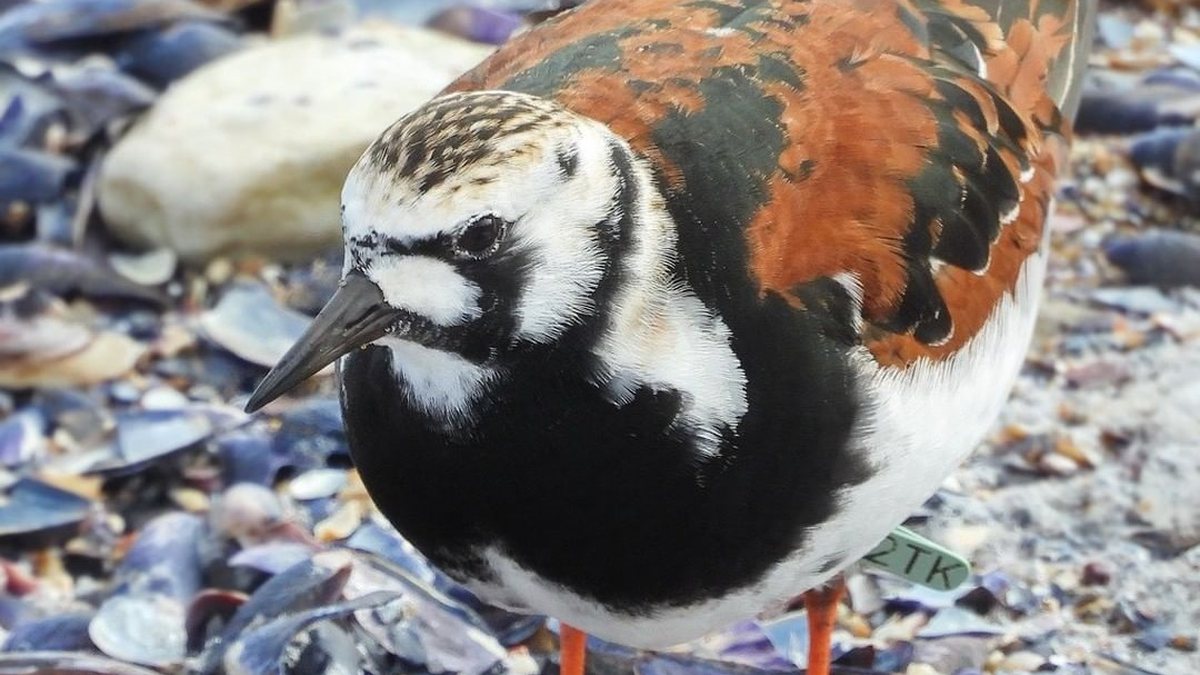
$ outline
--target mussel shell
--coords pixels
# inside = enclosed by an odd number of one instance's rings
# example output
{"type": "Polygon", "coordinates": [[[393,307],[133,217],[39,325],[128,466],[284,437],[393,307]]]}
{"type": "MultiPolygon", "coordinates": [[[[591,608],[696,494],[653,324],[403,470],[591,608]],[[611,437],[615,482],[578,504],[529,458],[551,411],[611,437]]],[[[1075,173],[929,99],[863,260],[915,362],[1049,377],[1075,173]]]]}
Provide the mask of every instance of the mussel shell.
{"type": "Polygon", "coordinates": [[[1093,72],[1084,90],[1079,111],[1075,123],[1075,131],[1085,133],[1125,134],[1151,131],[1159,127],[1190,126],[1200,117],[1200,75],[1189,69],[1172,68],[1156,70],[1136,79],[1107,71],[1093,72]]]}
{"type": "Polygon", "coordinates": [[[187,631],[189,652],[199,652],[210,639],[218,635],[238,609],[246,600],[248,596],[240,592],[221,589],[207,589],[196,595],[188,606],[185,625],[187,631]]]}
{"type": "Polygon", "coordinates": [[[95,612],[83,612],[58,615],[20,623],[11,630],[4,642],[2,652],[59,651],[91,651],[94,647],[88,634],[88,626],[95,612]]]}
{"type": "Polygon", "coordinates": [[[226,652],[252,624],[261,626],[276,619],[289,617],[316,607],[326,605],[340,596],[351,573],[352,558],[344,552],[325,552],[314,556],[282,572],[263,583],[233,615],[221,635],[206,652],[199,669],[203,674],[216,672],[225,659],[226,652]]]}
{"type": "Polygon", "coordinates": [[[310,317],[281,306],[266,287],[258,283],[243,282],[231,285],[214,308],[203,315],[200,322],[206,336],[216,344],[242,359],[262,367],[273,367],[299,338],[311,321],[310,317]]]}
{"type": "Polygon", "coordinates": [[[1184,197],[1200,206],[1200,129],[1162,129],[1136,137],[1131,146],[1131,160],[1141,170],[1143,178],[1153,186],[1184,197]]]}
{"type": "Polygon", "coordinates": [[[213,421],[209,415],[197,409],[178,410],[150,410],[125,412],[117,416],[117,429],[113,458],[94,467],[93,471],[109,475],[122,475],[135,472],[149,463],[169,458],[177,453],[193,448],[211,436],[215,429],[213,421]]]}
{"type": "Polygon", "coordinates": [[[0,675],[160,675],[157,671],[147,669],[101,656],[76,652],[50,651],[38,651],[9,654],[0,654],[0,675]]]}
{"type": "MultiPolygon", "coordinates": [[[[286,675],[297,670],[288,664],[289,645],[308,628],[319,622],[344,617],[358,611],[371,609],[399,599],[397,594],[381,591],[336,604],[282,616],[246,631],[229,647],[223,659],[227,672],[237,672],[286,675]]],[[[358,671],[356,664],[337,664],[350,666],[352,672],[358,671]]]]}
{"type": "Polygon", "coordinates": [[[61,296],[80,294],[92,298],[118,298],[163,305],[167,302],[159,291],[138,285],[101,266],[90,258],[69,250],[41,244],[0,244],[0,287],[26,282],[33,287],[61,296]]]}
{"type": "Polygon", "coordinates": [[[311,557],[314,551],[312,546],[296,542],[271,542],[245,548],[231,556],[227,563],[232,566],[246,566],[273,575],[280,574],[290,568],[301,563],[311,557]]]}
{"type": "Polygon", "coordinates": [[[409,575],[407,571],[377,556],[356,552],[354,569],[346,593],[349,598],[379,589],[396,591],[403,596],[400,601],[369,612],[360,612],[356,617],[361,627],[391,653],[408,662],[422,665],[434,672],[482,672],[497,666],[506,658],[507,652],[491,632],[491,627],[472,610],[428,584],[409,575]]]}
{"type": "Polygon", "coordinates": [[[120,660],[155,667],[168,667],[180,663],[186,654],[187,637],[185,628],[186,612],[184,604],[176,598],[154,593],[132,593],[115,596],[104,602],[89,625],[89,635],[93,643],[105,653],[120,660]]]}
{"type": "Polygon", "coordinates": [[[42,148],[45,131],[53,121],[65,119],[65,106],[60,97],[43,83],[32,81],[7,64],[0,62],[0,106],[4,106],[0,118],[0,148],[14,148],[27,147],[31,149],[42,148]]]}
{"type": "Polygon", "coordinates": [[[544,617],[512,613],[486,604],[440,571],[430,565],[424,556],[387,523],[372,519],[361,525],[343,544],[348,548],[376,555],[395,565],[417,583],[434,588],[445,595],[445,601],[461,605],[468,622],[475,626],[477,621],[504,646],[512,646],[522,643],[535,633],[545,622],[544,617]]]}
{"type": "Polygon", "coordinates": [[[1129,237],[1116,238],[1104,243],[1105,252],[1110,262],[1122,269],[1133,284],[1167,287],[1191,286],[1200,287],[1200,235],[1173,231],[1152,231],[1129,237]]]}
{"type": "Polygon", "coordinates": [[[116,55],[117,63],[127,72],[159,88],[163,88],[212,60],[231,53],[241,48],[242,42],[237,33],[221,25],[203,21],[185,21],[161,30],[143,32],[129,39],[116,55]]]}
{"type": "Polygon", "coordinates": [[[0,51],[59,42],[98,38],[166,25],[173,22],[188,19],[224,21],[225,17],[189,0],[47,0],[25,4],[0,15],[0,51]]]}
{"type": "Polygon", "coordinates": [[[51,537],[59,534],[69,536],[91,510],[91,502],[80,496],[25,476],[4,491],[5,500],[0,506],[0,538],[33,536],[40,535],[51,537]]]}
{"type": "Polygon", "coordinates": [[[488,44],[499,45],[505,42],[525,24],[520,16],[513,12],[501,11],[484,7],[466,6],[456,6],[441,11],[430,20],[428,25],[432,28],[473,41],[488,44]]]}
{"type": "Polygon", "coordinates": [[[72,159],[34,150],[8,148],[0,150],[0,204],[20,201],[29,203],[46,202],[56,199],[62,195],[71,174],[77,170],[77,165],[72,159]]]}
{"type": "Polygon", "coordinates": [[[125,588],[167,595],[181,601],[187,600],[200,590],[202,583],[202,563],[200,546],[207,535],[205,523],[200,517],[189,513],[176,512],[159,516],[144,526],[122,560],[115,573],[116,581],[125,588]]]}
{"type": "Polygon", "coordinates": [[[0,465],[12,467],[21,465],[38,457],[46,449],[46,420],[37,410],[26,410],[0,422],[0,465]]]}
{"type": "Polygon", "coordinates": [[[222,468],[224,479],[227,484],[250,483],[266,486],[274,484],[276,474],[282,463],[276,461],[276,457],[272,450],[272,440],[264,431],[253,429],[237,430],[220,436],[215,441],[222,468]]]}
{"type": "Polygon", "coordinates": [[[115,121],[129,116],[150,106],[157,99],[157,92],[139,81],[111,67],[91,66],[65,68],[53,74],[51,87],[63,98],[71,123],[71,128],[81,141],[86,141],[115,121]]]}

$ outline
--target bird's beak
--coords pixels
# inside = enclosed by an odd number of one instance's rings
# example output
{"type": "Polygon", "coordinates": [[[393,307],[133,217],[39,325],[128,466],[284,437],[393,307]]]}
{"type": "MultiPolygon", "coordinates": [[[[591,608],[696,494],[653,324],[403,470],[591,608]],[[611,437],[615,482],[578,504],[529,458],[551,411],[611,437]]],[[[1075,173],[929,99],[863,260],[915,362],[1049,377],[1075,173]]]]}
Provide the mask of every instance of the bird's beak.
{"type": "Polygon", "coordinates": [[[304,333],[260,383],[248,401],[245,411],[253,412],[274,400],[340,357],[385,335],[401,314],[387,304],[378,286],[360,272],[352,271],[345,276],[336,292],[319,313],[304,333]]]}

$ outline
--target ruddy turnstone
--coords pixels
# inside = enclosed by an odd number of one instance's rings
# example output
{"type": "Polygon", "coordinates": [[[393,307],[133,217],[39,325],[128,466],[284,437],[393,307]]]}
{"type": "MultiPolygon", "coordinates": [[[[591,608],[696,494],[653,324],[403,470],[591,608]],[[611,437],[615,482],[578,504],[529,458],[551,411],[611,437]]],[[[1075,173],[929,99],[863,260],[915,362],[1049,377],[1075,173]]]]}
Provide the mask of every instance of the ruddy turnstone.
{"type": "Polygon", "coordinates": [[[355,463],[380,510],[431,560],[491,603],[559,618],[564,629],[564,672],[582,673],[582,630],[627,645],[651,648],[680,643],[793,598],[807,589],[813,629],[809,673],[827,673],[839,570],[860,558],[928,497],[983,436],[1005,399],[1029,343],[1047,256],[1045,223],[1077,102],[1095,8],[1088,0],[594,0],[516,38],[438,97],[384,131],[352,170],[343,193],[345,281],[305,335],[263,382],[248,405],[256,409],[339,357],[345,419],[355,463]]]}

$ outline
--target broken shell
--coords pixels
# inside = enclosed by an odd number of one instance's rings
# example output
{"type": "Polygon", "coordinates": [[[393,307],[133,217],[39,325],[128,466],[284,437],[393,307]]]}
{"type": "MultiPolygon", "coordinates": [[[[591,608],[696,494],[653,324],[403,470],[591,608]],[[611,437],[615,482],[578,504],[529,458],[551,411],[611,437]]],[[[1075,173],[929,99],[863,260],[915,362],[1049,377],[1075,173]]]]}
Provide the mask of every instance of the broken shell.
{"type": "Polygon", "coordinates": [[[210,511],[210,524],[218,535],[234,539],[245,547],[260,542],[274,527],[282,521],[282,506],[274,492],[263,486],[251,483],[240,483],[232,486],[216,499],[210,511]]]}
{"type": "Polygon", "coordinates": [[[21,465],[41,455],[47,449],[45,436],[46,422],[43,416],[35,410],[28,410],[12,416],[0,423],[0,464],[11,467],[21,465]]]}
{"type": "Polygon", "coordinates": [[[246,566],[273,575],[279,574],[285,570],[310,558],[315,552],[312,546],[296,542],[273,542],[245,548],[230,557],[228,563],[232,566],[246,566]]]}
{"type": "Polygon", "coordinates": [[[94,644],[106,654],[120,660],[149,666],[166,667],[179,663],[186,654],[185,609],[179,599],[152,593],[112,597],[103,604],[89,625],[89,634],[94,644]]]}
{"type": "MultiPolygon", "coordinates": [[[[309,627],[318,622],[347,616],[357,611],[368,610],[396,600],[400,596],[384,591],[380,591],[344,602],[298,613],[285,615],[246,631],[228,649],[224,656],[224,664],[227,672],[248,673],[286,673],[296,671],[288,665],[289,647],[293,640],[309,627]]],[[[339,666],[350,668],[352,672],[359,670],[356,663],[343,664],[339,662],[339,666]]]]}
{"type": "Polygon", "coordinates": [[[63,193],[68,176],[78,168],[75,162],[62,156],[26,149],[0,149],[0,202],[5,204],[18,201],[31,203],[52,201],[63,193]]]}
{"type": "MultiPolygon", "coordinates": [[[[226,652],[252,624],[261,626],[278,618],[285,617],[330,603],[340,595],[350,575],[353,558],[345,551],[330,551],[317,554],[269,579],[234,613],[218,641],[206,653],[199,670],[203,673],[215,673],[225,659],[226,652]]],[[[240,658],[234,654],[235,663],[240,658]]]]}
{"type": "Polygon", "coordinates": [[[318,523],[314,528],[314,535],[320,542],[330,542],[342,540],[351,536],[362,523],[365,515],[365,508],[362,502],[358,501],[343,503],[329,516],[318,523]]]}
{"type": "Polygon", "coordinates": [[[141,254],[124,254],[118,253],[110,254],[109,261],[113,269],[129,280],[142,286],[155,286],[168,282],[173,276],[178,262],[177,257],[173,251],[167,248],[162,248],[141,254]]]}
{"type": "Polygon", "coordinates": [[[312,320],[304,314],[283,307],[277,303],[265,286],[255,283],[241,282],[228,289],[215,308],[202,315],[200,324],[205,333],[213,342],[246,361],[265,367],[272,367],[299,338],[312,320]]]}

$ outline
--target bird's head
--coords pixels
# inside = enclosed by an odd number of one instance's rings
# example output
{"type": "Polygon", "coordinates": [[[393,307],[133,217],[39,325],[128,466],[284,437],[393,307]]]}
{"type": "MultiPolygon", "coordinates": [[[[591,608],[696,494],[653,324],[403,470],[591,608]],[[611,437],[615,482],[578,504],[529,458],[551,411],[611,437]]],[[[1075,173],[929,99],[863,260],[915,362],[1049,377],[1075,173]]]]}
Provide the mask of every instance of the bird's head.
{"type": "Polygon", "coordinates": [[[527,346],[551,344],[595,314],[595,293],[611,268],[622,238],[621,221],[628,218],[630,184],[630,149],[603,125],[542,99],[508,92],[477,92],[444,96],[407,115],[382,134],[350,172],[342,194],[345,259],[342,284],[299,341],[261,383],[247,407],[257,409],[344,354],[370,343],[399,341],[449,353],[476,364],[498,363],[527,346]]]}

